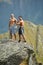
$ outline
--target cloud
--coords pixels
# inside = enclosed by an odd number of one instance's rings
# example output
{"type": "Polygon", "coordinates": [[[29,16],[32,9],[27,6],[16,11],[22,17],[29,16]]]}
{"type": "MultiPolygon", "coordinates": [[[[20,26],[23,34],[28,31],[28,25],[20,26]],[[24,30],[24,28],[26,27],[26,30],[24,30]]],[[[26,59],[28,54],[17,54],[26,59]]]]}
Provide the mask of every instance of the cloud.
{"type": "Polygon", "coordinates": [[[0,2],[4,2],[9,4],[13,4],[12,0],[0,0],[0,2]]]}

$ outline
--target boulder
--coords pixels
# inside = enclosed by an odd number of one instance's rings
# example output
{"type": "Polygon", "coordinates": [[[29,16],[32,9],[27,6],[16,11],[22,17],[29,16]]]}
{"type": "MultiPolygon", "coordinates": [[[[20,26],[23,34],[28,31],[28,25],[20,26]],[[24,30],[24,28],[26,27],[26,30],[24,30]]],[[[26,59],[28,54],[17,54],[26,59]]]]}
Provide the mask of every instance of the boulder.
{"type": "Polygon", "coordinates": [[[26,65],[21,63],[25,60],[27,64],[28,65],[29,65],[29,61],[31,54],[35,53],[34,52],[33,48],[30,46],[29,45],[29,44],[22,42],[18,43],[17,41],[5,40],[1,42],[0,45],[0,65],[26,65]]]}

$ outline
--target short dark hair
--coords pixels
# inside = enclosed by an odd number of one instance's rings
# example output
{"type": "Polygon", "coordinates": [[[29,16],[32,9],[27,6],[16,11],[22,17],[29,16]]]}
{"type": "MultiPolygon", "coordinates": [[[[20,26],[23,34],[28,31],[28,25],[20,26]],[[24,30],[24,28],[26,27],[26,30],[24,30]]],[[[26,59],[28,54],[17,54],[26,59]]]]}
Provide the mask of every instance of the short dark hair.
{"type": "Polygon", "coordinates": [[[22,18],[22,16],[17,17],[20,18],[22,18]]]}

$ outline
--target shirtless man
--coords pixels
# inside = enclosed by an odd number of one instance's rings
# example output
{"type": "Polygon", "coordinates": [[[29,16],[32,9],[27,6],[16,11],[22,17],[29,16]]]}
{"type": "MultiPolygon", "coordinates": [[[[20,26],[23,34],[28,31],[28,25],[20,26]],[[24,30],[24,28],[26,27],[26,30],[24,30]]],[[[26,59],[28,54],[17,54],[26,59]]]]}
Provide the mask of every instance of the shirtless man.
{"type": "Polygon", "coordinates": [[[19,32],[18,30],[19,36],[19,41],[18,42],[22,41],[21,40],[21,35],[24,41],[25,42],[26,42],[24,34],[24,22],[21,16],[18,17],[19,19],[17,24],[19,25],[19,32]]]}
{"type": "Polygon", "coordinates": [[[16,17],[15,19],[14,14],[11,14],[10,20],[9,23],[9,28],[10,34],[10,38],[13,39],[15,38],[16,41],[16,33],[14,29],[14,25],[16,24],[16,17]]]}

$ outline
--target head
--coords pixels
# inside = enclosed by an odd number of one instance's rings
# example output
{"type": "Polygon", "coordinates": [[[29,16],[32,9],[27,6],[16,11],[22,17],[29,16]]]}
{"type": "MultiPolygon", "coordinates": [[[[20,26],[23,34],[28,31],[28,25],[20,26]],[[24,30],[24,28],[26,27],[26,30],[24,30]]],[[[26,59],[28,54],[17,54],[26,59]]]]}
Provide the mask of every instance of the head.
{"type": "Polygon", "coordinates": [[[14,14],[11,14],[11,18],[14,18],[14,14]]]}
{"type": "Polygon", "coordinates": [[[20,19],[18,20],[22,20],[22,16],[17,17],[20,19]]]}

